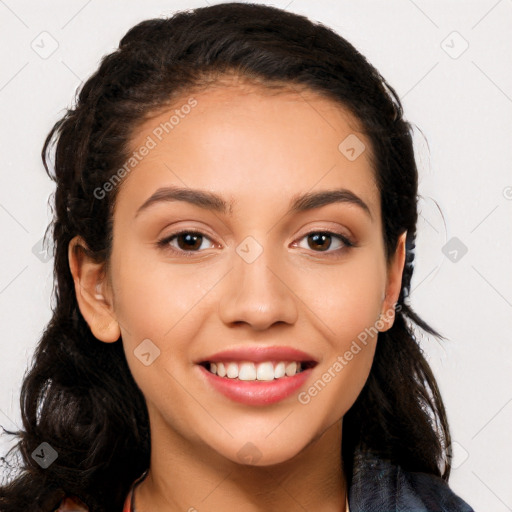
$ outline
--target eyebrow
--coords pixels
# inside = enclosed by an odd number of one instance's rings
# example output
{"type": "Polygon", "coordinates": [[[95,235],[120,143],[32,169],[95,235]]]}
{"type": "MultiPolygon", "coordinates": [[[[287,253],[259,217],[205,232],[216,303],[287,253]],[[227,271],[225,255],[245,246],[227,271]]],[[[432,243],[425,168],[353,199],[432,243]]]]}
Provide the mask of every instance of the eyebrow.
{"type": "MultiPolygon", "coordinates": [[[[152,205],[164,202],[183,201],[201,208],[219,213],[232,215],[233,209],[233,201],[228,202],[216,193],[195,189],[171,186],[157,189],[136,211],[135,218],[142,212],[147,209],[152,205]]],[[[293,196],[287,214],[299,213],[335,203],[347,203],[357,206],[367,214],[373,222],[373,217],[369,207],[361,198],[351,191],[347,189],[342,188],[315,192],[310,192],[293,196]]]]}

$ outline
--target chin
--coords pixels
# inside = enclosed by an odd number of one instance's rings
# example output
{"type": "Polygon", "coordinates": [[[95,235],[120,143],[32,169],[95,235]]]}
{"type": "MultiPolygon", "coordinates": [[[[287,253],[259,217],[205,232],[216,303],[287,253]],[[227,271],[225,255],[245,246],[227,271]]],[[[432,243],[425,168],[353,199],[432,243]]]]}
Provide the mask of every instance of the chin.
{"type": "Polygon", "coordinates": [[[303,451],[313,440],[302,437],[301,439],[294,439],[284,433],[284,435],[276,435],[274,439],[269,439],[274,434],[266,434],[254,435],[253,437],[245,436],[244,439],[236,439],[228,441],[228,446],[225,445],[216,449],[219,454],[235,463],[245,466],[262,467],[285,463],[290,461],[303,451]]]}

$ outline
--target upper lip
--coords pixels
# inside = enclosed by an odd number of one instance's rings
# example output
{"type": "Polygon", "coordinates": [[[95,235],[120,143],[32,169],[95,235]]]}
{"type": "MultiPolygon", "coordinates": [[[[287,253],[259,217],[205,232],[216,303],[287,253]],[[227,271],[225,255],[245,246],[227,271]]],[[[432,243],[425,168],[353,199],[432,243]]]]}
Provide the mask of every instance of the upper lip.
{"type": "Polygon", "coordinates": [[[276,360],[280,361],[301,362],[317,362],[314,357],[300,350],[290,347],[280,346],[260,347],[243,347],[224,350],[196,361],[197,363],[212,362],[239,362],[237,361],[262,362],[276,360]]]}

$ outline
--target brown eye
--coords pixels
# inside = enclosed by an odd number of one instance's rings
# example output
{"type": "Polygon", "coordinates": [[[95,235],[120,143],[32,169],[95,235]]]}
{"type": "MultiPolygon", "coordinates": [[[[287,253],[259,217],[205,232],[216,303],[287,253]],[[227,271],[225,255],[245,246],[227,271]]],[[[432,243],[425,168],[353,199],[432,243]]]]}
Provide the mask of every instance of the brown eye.
{"type": "Polygon", "coordinates": [[[157,246],[171,251],[176,253],[180,253],[185,256],[192,255],[193,252],[198,253],[202,252],[200,249],[206,239],[211,242],[209,237],[208,237],[202,233],[193,231],[180,231],[169,236],[157,242],[157,246]],[[173,244],[175,240],[176,244],[173,244]]]}
{"type": "Polygon", "coordinates": [[[321,251],[325,251],[329,248],[331,244],[332,238],[329,234],[325,233],[316,233],[308,235],[308,244],[311,249],[317,249],[321,251]]]}
{"type": "Polygon", "coordinates": [[[178,247],[183,250],[192,250],[199,249],[201,245],[202,241],[202,235],[197,233],[191,233],[187,232],[185,233],[179,234],[175,236],[177,243],[178,247]]]}
{"type": "Polygon", "coordinates": [[[329,254],[334,253],[341,252],[351,247],[356,246],[348,238],[340,234],[327,231],[319,231],[315,232],[311,232],[302,238],[307,238],[308,242],[307,241],[308,248],[316,252],[328,252],[329,254]],[[334,249],[333,248],[333,243],[335,244],[334,249]]]}

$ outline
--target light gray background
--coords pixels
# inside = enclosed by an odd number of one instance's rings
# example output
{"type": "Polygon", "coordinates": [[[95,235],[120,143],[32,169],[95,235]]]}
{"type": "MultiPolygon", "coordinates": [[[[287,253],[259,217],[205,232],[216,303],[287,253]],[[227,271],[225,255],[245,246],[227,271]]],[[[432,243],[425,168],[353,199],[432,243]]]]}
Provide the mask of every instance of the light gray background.
{"type": "MultiPolygon", "coordinates": [[[[454,466],[450,486],[477,510],[503,512],[512,510],[512,445],[510,435],[512,423],[512,157],[512,0],[450,1],[402,0],[373,1],[283,0],[272,4],[323,22],[348,39],[371,61],[401,96],[407,118],[420,128],[415,139],[420,175],[421,210],[416,268],[412,286],[412,303],[416,311],[450,340],[441,344],[425,337],[421,342],[436,375],[446,404],[454,441],[454,466]]],[[[53,260],[35,256],[33,249],[42,237],[50,217],[47,201],[54,188],[41,167],[40,152],[45,136],[67,106],[71,106],[76,88],[96,69],[102,56],[114,50],[127,29],[143,19],[170,14],[174,11],[218,2],[192,1],[53,0],[44,2],[0,0],[0,99],[2,118],[0,129],[0,234],[3,242],[0,257],[0,300],[1,322],[0,423],[11,430],[20,427],[19,392],[24,371],[50,314],[53,260]]],[[[1,456],[14,443],[0,436],[1,456]]]]}

